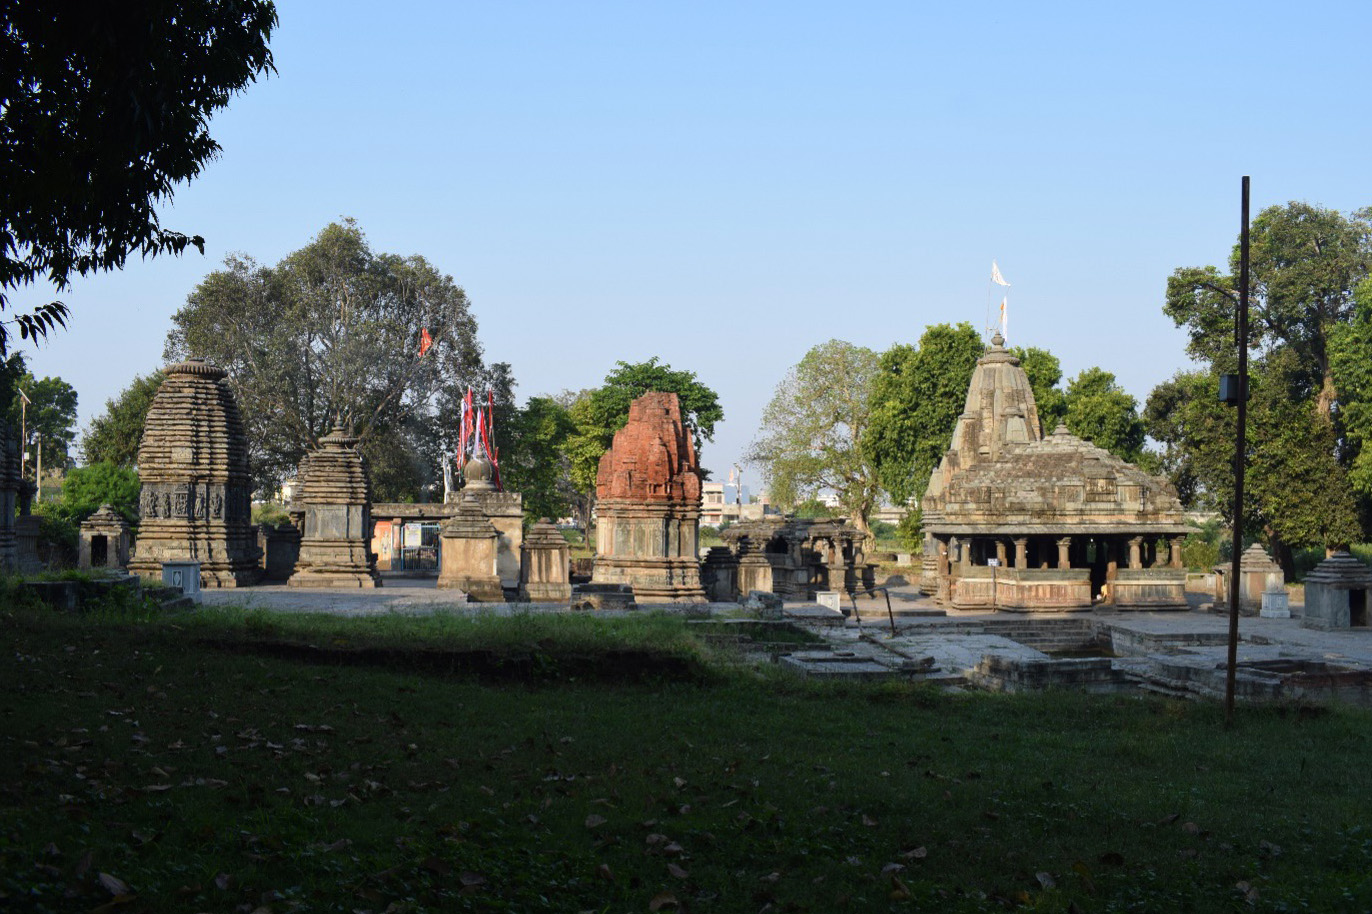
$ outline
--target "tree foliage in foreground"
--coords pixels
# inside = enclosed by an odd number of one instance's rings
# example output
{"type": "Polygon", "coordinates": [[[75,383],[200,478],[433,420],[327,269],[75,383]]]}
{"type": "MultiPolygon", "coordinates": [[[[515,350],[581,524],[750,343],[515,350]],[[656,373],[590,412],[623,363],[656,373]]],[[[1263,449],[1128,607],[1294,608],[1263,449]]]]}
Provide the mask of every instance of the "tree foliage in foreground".
{"type": "Polygon", "coordinates": [[[127,519],[136,522],[138,515],[138,504],[141,487],[139,476],[130,468],[103,461],[69,471],[64,480],[60,507],[63,513],[78,523],[106,504],[110,504],[127,519]]]}
{"type": "Polygon", "coordinates": [[[879,369],[879,358],[873,351],[839,340],[832,340],[811,349],[784,377],[764,411],[758,438],[751,443],[746,459],[760,468],[772,500],[783,507],[794,507],[826,490],[834,493],[853,524],[864,533],[869,531],[868,518],[877,505],[880,489],[876,466],[859,445],[868,427],[873,382],[879,369]]]}
{"type": "MultiPolygon", "coordinates": [[[[277,21],[275,5],[267,0],[158,0],[135,3],[72,2],[68,0],[29,0],[4,3],[0,17],[0,210],[0,310],[14,289],[39,281],[64,290],[72,277],[121,268],[129,255],[179,254],[191,245],[203,251],[203,238],[162,228],[155,208],[171,199],[175,186],[196,177],[221,148],[206,129],[211,115],[265,71],[273,70],[268,41],[277,21]]],[[[22,336],[42,335],[66,317],[66,307],[57,301],[16,319],[22,336]]],[[[0,322],[0,355],[5,351],[10,331],[0,322]]]]}
{"type": "Polygon", "coordinates": [[[247,427],[250,455],[260,482],[268,485],[292,475],[302,455],[337,423],[351,428],[364,439],[363,449],[374,469],[378,500],[413,498],[415,488],[434,483],[443,453],[451,453],[456,424],[440,418],[451,414],[468,386],[484,392],[493,376],[483,367],[476,325],[464,291],[423,257],[375,253],[354,221],[327,225],[310,244],[267,268],[242,255],[228,258],[225,269],[207,276],[175,315],[165,349],[168,360],[201,356],[228,370],[247,427]],[[427,328],[434,345],[421,357],[419,339],[427,328]]]}

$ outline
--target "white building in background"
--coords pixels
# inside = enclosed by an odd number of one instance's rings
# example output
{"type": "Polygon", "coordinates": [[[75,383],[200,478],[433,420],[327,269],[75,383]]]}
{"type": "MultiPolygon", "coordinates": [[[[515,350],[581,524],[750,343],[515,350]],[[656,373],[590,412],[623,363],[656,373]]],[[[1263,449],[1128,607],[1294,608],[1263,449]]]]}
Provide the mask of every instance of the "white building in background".
{"type": "Polygon", "coordinates": [[[748,488],[734,483],[706,482],[702,484],[702,511],[700,523],[706,526],[720,527],[723,523],[756,518],[777,512],[771,506],[765,493],[757,497],[753,504],[754,497],[748,488]]]}

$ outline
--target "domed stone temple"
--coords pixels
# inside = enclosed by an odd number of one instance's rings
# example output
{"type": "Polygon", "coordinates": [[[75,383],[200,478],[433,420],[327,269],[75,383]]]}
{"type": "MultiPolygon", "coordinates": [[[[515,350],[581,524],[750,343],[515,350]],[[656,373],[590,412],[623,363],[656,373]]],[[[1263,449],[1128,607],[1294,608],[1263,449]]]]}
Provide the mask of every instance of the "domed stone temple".
{"type": "Polygon", "coordinates": [[[251,484],[243,422],[223,369],[194,358],[166,367],[165,376],[146,417],[138,462],[141,481],[139,533],[129,571],[140,576],[160,580],[163,562],[199,561],[203,587],[239,587],[258,582],[260,551],[251,518],[251,484]]]}
{"type": "Polygon", "coordinates": [[[998,333],[976,367],[949,450],[933,473],[921,507],[925,534],[921,589],[952,608],[1026,611],[1086,610],[1095,605],[1147,609],[1186,608],[1180,543],[1189,530],[1174,488],[1167,482],[1071,434],[1062,424],[1045,439],[1027,376],[998,333]]]}

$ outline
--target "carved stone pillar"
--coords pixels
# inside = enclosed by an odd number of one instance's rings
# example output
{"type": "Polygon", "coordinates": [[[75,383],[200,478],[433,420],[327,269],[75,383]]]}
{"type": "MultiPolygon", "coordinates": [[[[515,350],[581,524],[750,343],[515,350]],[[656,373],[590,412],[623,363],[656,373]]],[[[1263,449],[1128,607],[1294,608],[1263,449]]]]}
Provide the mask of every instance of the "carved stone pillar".
{"type": "Polygon", "coordinates": [[[998,562],[1001,567],[1006,567],[1008,560],[1006,542],[1002,539],[996,539],[995,543],[996,551],[996,557],[998,562]]]}
{"type": "Polygon", "coordinates": [[[1169,565],[1173,568],[1181,568],[1183,564],[1182,552],[1183,540],[1181,536],[1174,535],[1169,537],[1170,556],[1169,565]]]}
{"type": "Polygon", "coordinates": [[[1135,536],[1128,540],[1129,551],[1128,566],[1131,569],[1138,569],[1142,568],[1142,550],[1143,538],[1135,536]]]}
{"type": "Polygon", "coordinates": [[[1018,537],[1013,540],[1015,551],[1015,563],[1014,567],[1017,569],[1027,569],[1028,565],[1027,546],[1029,540],[1025,537],[1018,537]]]}
{"type": "Polygon", "coordinates": [[[1060,569],[1068,569],[1071,567],[1070,560],[1070,550],[1072,542],[1072,537],[1063,537],[1056,540],[1058,551],[1058,558],[1057,567],[1060,569]]]}

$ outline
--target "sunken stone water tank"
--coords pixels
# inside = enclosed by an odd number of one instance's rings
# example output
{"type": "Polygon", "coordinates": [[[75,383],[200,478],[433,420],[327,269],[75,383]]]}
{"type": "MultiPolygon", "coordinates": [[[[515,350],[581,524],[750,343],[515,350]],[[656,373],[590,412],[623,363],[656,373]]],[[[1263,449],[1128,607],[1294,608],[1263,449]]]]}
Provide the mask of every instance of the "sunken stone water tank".
{"type": "Polygon", "coordinates": [[[129,571],[142,577],[159,580],[164,562],[199,562],[203,587],[237,587],[257,583],[261,573],[255,529],[251,521],[251,483],[243,422],[224,370],[197,358],[170,365],[145,420],[138,461],[141,480],[139,534],[129,571]]]}

